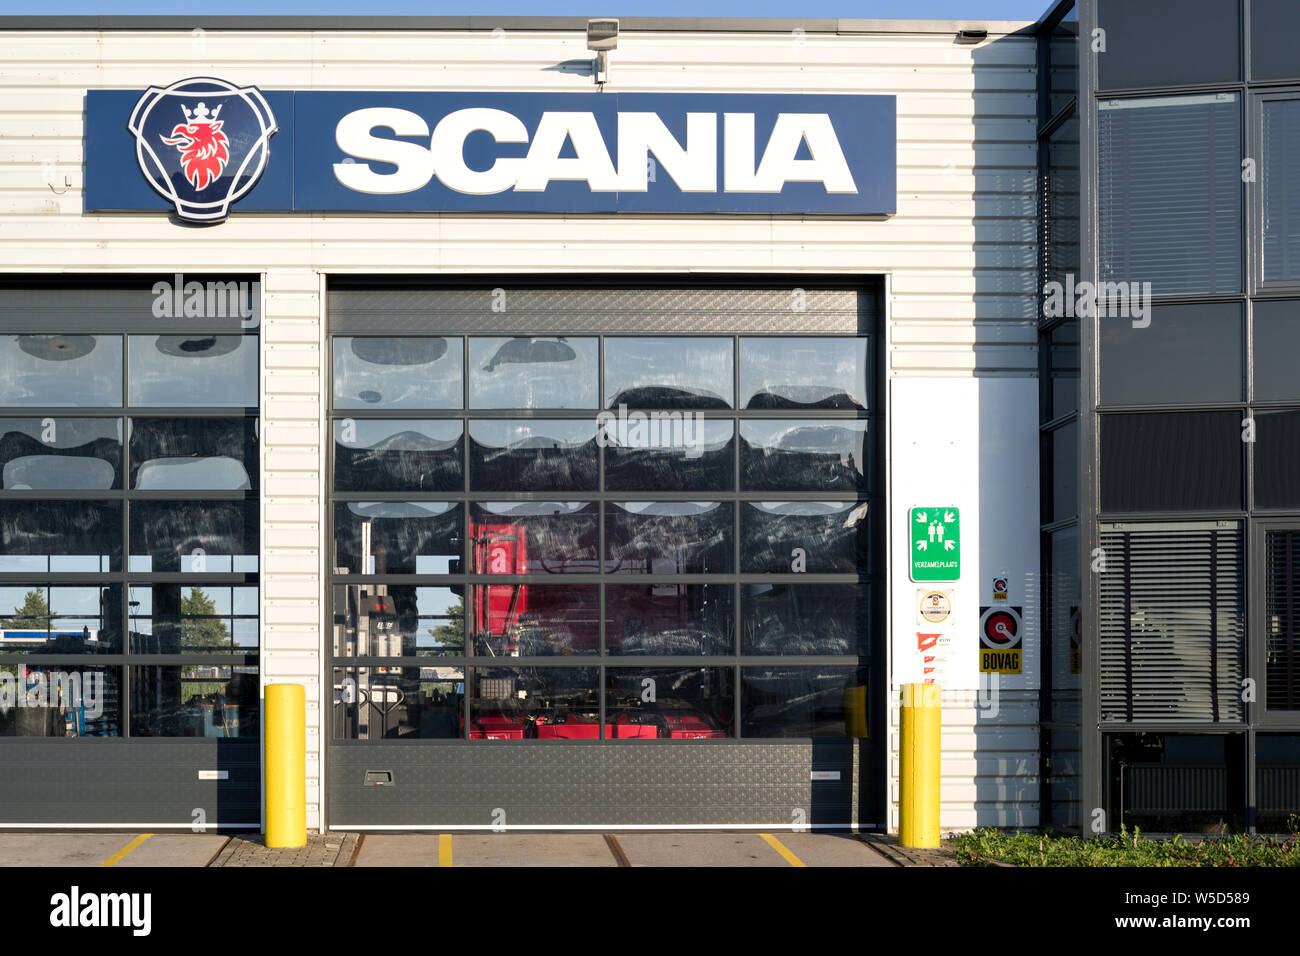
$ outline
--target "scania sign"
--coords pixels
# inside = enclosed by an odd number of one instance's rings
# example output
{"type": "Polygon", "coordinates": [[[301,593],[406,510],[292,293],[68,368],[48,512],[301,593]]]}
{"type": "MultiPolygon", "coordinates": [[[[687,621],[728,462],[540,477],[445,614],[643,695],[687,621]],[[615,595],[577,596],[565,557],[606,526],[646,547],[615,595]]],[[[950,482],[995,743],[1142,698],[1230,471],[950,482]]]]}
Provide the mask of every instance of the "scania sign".
{"type": "Polygon", "coordinates": [[[810,94],[465,93],[265,91],[204,78],[144,91],[90,91],[87,97],[86,211],[144,211],[171,206],[180,218],[217,220],[230,205],[246,211],[669,213],[804,214],[882,216],[895,212],[895,101],[893,96],[810,94]],[[264,109],[255,113],[243,107],[253,95],[264,109]],[[210,89],[226,96],[199,96],[210,89]],[[232,137],[232,125],[247,132],[232,137]]]}

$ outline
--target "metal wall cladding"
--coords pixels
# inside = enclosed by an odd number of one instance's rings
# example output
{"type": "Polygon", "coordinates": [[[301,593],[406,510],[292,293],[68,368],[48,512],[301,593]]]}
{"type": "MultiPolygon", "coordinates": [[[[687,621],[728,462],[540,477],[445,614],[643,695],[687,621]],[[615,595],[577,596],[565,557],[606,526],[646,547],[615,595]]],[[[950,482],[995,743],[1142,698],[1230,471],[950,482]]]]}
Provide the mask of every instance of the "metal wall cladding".
{"type": "Polygon", "coordinates": [[[258,825],[261,817],[259,740],[68,739],[10,738],[0,742],[0,825],[54,823],[64,825],[133,824],[189,830],[199,821],[210,831],[219,826],[258,825]],[[228,771],[227,780],[199,780],[199,771],[228,771]]]}
{"type": "Polygon", "coordinates": [[[880,822],[872,793],[860,791],[858,771],[866,741],[822,740],[785,743],[731,743],[698,745],[601,743],[570,745],[501,742],[395,743],[375,742],[331,747],[328,819],[332,828],[379,827],[457,827],[490,829],[503,816],[505,827],[698,826],[873,826],[880,822]],[[366,771],[391,771],[393,786],[364,785],[366,771]],[[812,780],[813,771],[840,771],[840,780],[812,780]]]}

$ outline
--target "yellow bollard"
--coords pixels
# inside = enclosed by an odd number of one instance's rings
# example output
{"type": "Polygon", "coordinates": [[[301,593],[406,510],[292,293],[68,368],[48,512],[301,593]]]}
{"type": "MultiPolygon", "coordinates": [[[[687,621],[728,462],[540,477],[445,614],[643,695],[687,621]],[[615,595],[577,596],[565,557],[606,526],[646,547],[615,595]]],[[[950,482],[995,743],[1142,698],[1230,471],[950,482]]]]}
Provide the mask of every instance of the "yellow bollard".
{"type": "Polygon", "coordinates": [[[909,683],[902,686],[900,804],[900,844],[906,847],[923,848],[939,846],[941,690],[937,684],[909,683]]]}
{"type": "Polygon", "coordinates": [[[305,731],[305,687],[297,684],[272,684],[265,687],[265,843],[266,847],[281,848],[299,847],[306,844],[305,731]]]}

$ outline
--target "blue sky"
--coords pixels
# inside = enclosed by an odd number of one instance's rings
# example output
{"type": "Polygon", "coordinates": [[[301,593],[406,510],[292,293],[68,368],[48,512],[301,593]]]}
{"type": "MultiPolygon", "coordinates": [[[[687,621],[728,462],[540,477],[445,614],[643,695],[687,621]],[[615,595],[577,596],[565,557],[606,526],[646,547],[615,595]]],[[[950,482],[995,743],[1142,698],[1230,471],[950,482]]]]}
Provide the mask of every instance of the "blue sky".
{"type": "Polygon", "coordinates": [[[117,0],[62,0],[53,6],[46,0],[8,0],[0,6],[0,14],[119,15],[136,14],[169,15],[246,15],[250,14],[307,15],[478,15],[647,16],[660,17],[683,16],[744,17],[960,19],[1036,20],[1049,5],[1049,0],[451,0],[372,0],[360,5],[354,0],[117,0]]]}

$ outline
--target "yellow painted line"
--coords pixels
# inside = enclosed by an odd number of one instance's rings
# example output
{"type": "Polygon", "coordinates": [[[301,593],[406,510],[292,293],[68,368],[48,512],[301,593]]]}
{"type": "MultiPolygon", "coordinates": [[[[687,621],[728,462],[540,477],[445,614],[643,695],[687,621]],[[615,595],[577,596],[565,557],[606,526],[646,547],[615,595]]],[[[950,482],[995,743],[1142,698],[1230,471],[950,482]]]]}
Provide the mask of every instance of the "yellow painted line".
{"type": "Polygon", "coordinates": [[[440,834],[438,846],[439,854],[439,867],[453,867],[452,834],[440,834]]]}
{"type": "Polygon", "coordinates": [[[771,834],[765,833],[760,833],[759,836],[765,841],[792,866],[797,867],[806,867],[806,865],[793,853],[771,834]]]}
{"type": "Polygon", "coordinates": [[[99,865],[101,867],[113,867],[128,855],[154,835],[151,833],[146,833],[137,837],[112,856],[99,865]]]}

